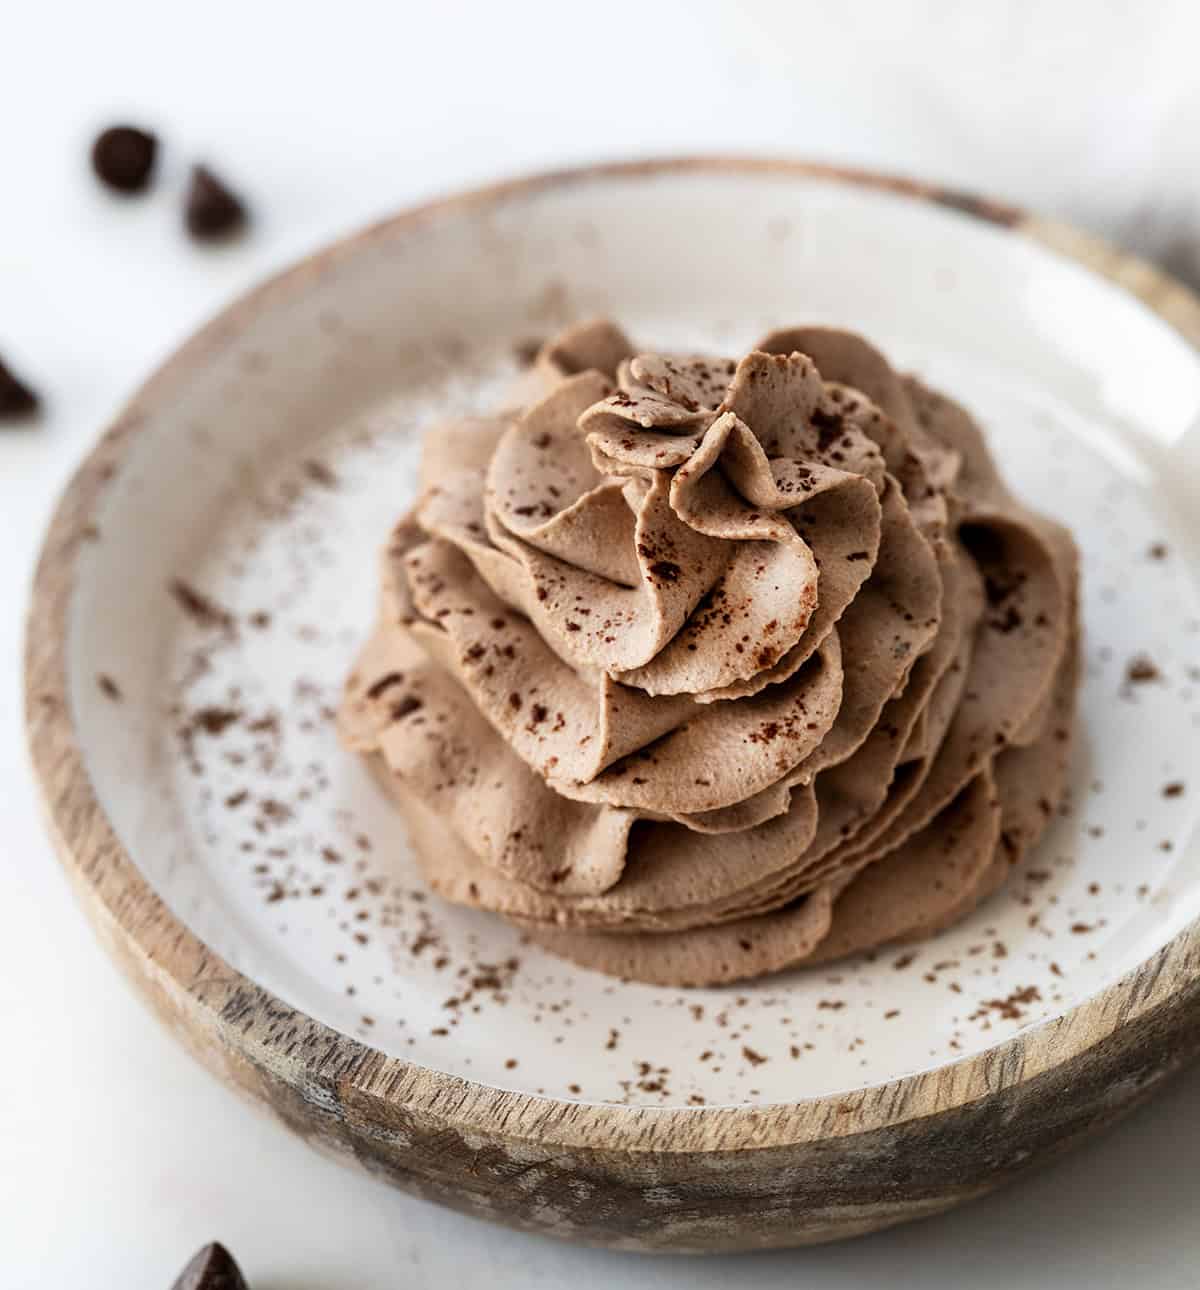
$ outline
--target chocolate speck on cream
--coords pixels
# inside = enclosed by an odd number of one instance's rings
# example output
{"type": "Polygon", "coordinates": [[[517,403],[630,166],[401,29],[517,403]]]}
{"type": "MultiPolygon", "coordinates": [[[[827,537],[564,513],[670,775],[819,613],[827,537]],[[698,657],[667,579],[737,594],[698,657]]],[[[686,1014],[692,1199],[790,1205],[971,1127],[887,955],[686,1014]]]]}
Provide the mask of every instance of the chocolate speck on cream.
{"type": "Polygon", "coordinates": [[[217,627],[230,634],[234,630],[235,622],[233,615],[207,596],[182,579],[176,578],[169,585],[169,591],[180,607],[196,625],[203,627],[217,627]]]}
{"type": "Polygon", "coordinates": [[[678,987],[725,983],[930,935],[964,916],[1001,885],[1064,803],[1078,675],[1078,559],[1069,533],[1018,503],[996,471],[984,438],[964,408],[914,378],[900,375],[860,336],[817,326],[774,332],[739,361],[638,351],[611,322],[579,323],[544,344],[520,379],[520,409],[431,429],[425,440],[422,495],[385,544],[379,623],[354,666],[337,719],[344,744],[367,757],[399,805],[428,884],[445,899],[501,913],[536,943],[582,965],[623,978],[678,987]]]}
{"type": "Polygon", "coordinates": [[[1161,680],[1162,674],[1160,670],[1150,657],[1141,653],[1130,660],[1126,668],[1126,683],[1131,684],[1141,684],[1161,680]]]}

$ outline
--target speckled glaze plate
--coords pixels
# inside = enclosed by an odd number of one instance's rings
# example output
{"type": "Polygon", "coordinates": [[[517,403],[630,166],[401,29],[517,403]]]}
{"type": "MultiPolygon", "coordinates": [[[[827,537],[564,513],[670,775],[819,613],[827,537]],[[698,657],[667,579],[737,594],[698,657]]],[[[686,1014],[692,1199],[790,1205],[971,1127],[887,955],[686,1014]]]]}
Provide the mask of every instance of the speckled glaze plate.
{"type": "Polygon", "coordinates": [[[539,1230],[643,1248],[728,1248],[827,1239],[933,1210],[988,1187],[1120,1109],[1191,1051],[1200,887],[1198,512],[1190,498],[1200,441],[1200,313],[1185,291],[1076,234],[998,206],[911,184],[799,165],[711,161],[610,167],[511,184],[398,217],[305,262],[232,307],[158,372],[80,470],[54,522],[38,577],[29,641],[29,706],[34,755],[61,850],[102,933],[160,1010],[205,1059],[310,1136],[438,1199],[539,1230]],[[681,991],[621,983],[569,966],[527,945],[500,919],[443,904],[423,890],[396,813],[360,762],[339,750],[330,718],[342,680],[373,616],[377,548],[413,493],[422,428],[441,416],[491,407],[530,342],[569,321],[602,312],[647,344],[738,353],[769,327],[806,321],[849,325],[976,412],[1017,492],[1073,527],[1083,551],[1086,670],[1071,804],[1009,884],[964,923],[926,943],[726,989],[681,991]],[[1036,1108],[1081,1060],[1070,1078],[1081,1122],[1050,1124],[1036,1108]],[[929,1134],[950,1115],[962,1159],[939,1167],[929,1134]],[[1016,1116],[1031,1139],[1009,1153],[995,1133],[1016,1116]],[[1170,1042],[1133,1041],[1137,1025],[1161,1029],[1171,1008],[1170,1042]]]}

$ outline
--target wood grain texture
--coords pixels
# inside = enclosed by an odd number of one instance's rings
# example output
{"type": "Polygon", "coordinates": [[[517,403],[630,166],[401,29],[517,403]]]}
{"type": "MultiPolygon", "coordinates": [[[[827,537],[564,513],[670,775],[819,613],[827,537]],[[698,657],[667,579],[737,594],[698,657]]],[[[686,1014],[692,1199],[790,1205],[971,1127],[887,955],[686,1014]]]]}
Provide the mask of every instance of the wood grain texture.
{"type": "Polygon", "coordinates": [[[116,838],[89,779],[71,718],[65,645],[77,554],[108,481],[143,420],[138,410],[247,324],[262,307],[372,239],[462,208],[483,208],[547,185],[584,183],[591,177],[685,169],[777,171],[870,186],[944,204],[1043,243],[1127,287],[1200,348],[1200,301],[1161,273],[1077,232],[994,203],[903,180],[799,163],[697,159],[615,166],[542,176],[477,192],[402,215],[312,258],[245,297],[195,338],[156,375],[83,464],[58,506],[37,571],[25,650],[27,721],[31,751],[56,849],[97,935],[165,1024],[211,1069],[316,1146],[431,1200],[532,1231],[620,1248],[707,1251],[791,1246],[846,1237],[940,1211],[1003,1184],[1120,1116],[1200,1050],[1200,926],[1193,924],[1128,977],[1061,1016],[976,1057],[852,1093],[772,1106],[684,1109],[590,1105],[502,1091],[390,1058],[296,1011],[218,958],[168,911],[116,838]]]}

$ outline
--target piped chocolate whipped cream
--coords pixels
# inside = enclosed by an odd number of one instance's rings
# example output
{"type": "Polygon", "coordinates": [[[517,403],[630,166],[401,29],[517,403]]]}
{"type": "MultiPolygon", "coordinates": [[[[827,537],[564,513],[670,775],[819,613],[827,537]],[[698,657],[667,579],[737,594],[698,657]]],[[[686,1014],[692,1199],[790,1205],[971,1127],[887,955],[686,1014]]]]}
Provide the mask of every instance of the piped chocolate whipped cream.
{"type": "Polygon", "coordinates": [[[814,326],[773,332],[741,361],[637,351],[610,322],[579,324],[542,347],[510,410],[433,429],[426,437],[421,500],[398,524],[385,553],[379,621],[348,683],[338,721],[347,745],[367,755],[400,805],[427,881],[447,899],[502,913],[549,950],[594,969],[641,981],[682,986],[729,982],[932,933],[966,914],[997,887],[1046,826],[1065,793],[1077,679],[1077,556],[1064,528],[1020,506],[999,478],[979,429],[959,405],[892,367],[858,335],[814,326]]]}

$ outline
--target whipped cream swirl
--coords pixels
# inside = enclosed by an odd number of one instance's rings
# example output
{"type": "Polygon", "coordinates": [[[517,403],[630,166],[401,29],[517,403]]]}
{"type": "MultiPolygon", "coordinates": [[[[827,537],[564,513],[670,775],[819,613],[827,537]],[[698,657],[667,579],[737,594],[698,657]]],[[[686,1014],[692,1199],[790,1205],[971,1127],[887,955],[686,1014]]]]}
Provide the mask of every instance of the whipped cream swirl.
{"type": "Polygon", "coordinates": [[[1024,509],[1003,486],[978,428],[958,405],[893,369],[859,336],[814,326],[772,333],[740,361],[637,351],[615,326],[602,321],[578,325],[543,347],[512,408],[429,431],[419,504],[398,523],[385,554],[380,620],[348,683],[339,721],[346,743],[368,755],[401,805],[424,873],[443,896],[503,913],[552,950],[594,968],[635,979],[682,985],[734,980],[930,932],[963,915],[992,890],[1035,839],[1064,794],[1077,675],[1076,551],[1063,528],[1024,509]]]}

